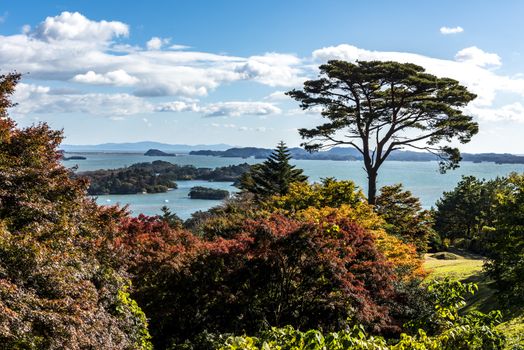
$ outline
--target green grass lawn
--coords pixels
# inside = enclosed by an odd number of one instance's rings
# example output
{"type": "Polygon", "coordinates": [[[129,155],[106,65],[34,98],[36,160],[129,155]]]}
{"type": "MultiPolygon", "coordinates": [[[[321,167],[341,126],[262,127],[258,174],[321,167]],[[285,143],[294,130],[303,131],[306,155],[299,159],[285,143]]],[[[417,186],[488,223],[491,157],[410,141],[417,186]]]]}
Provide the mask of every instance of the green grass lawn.
{"type": "MultiPolygon", "coordinates": [[[[499,308],[495,290],[490,279],[483,270],[484,259],[480,256],[457,251],[452,252],[457,255],[457,259],[453,260],[440,260],[432,257],[431,254],[426,254],[424,266],[429,273],[426,279],[443,278],[448,277],[465,282],[472,282],[477,284],[479,288],[475,295],[467,299],[467,304],[463,311],[470,311],[477,310],[485,313],[495,309],[499,308]]],[[[505,315],[505,322],[496,327],[505,334],[508,340],[508,344],[507,349],[524,349],[524,310],[516,310],[505,315]]]]}
{"type": "Polygon", "coordinates": [[[425,268],[429,271],[428,279],[441,278],[449,277],[454,279],[463,280],[482,272],[482,268],[484,261],[481,256],[475,256],[471,255],[467,257],[457,254],[457,260],[439,260],[430,256],[434,254],[426,254],[425,259],[425,268]]]}

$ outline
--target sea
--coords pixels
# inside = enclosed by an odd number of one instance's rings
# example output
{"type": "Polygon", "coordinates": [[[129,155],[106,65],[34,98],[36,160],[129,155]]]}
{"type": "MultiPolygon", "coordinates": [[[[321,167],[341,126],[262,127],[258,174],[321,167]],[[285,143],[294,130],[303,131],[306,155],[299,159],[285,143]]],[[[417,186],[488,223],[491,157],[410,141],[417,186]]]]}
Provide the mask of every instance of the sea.
{"type": "MultiPolygon", "coordinates": [[[[385,161],[381,168],[378,177],[378,187],[394,184],[401,183],[416,196],[420,198],[423,207],[427,209],[431,208],[444,192],[453,189],[462,176],[472,175],[478,178],[489,179],[507,175],[512,172],[524,173],[524,164],[506,164],[462,162],[458,169],[451,170],[444,174],[439,174],[437,161],[418,162],[412,161],[385,161]]],[[[190,188],[194,186],[203,186],[218,189],[224,189],[233,193],[239,191],[229,182],[211,182],[196,180],[189,181],[177,181],[178,188],[165,193],[151,194],[111,195],[101,195],[96,197],[97,204],[106,205],[127,205],[132,215],[144,214],[149,215],[159,214],[162,206],[167,206],[182,219],[188,219],[195,211],[204,211],[221,204],[219,200],[190,199],[188,195],[190,188]]],[[[246,158],[248,159],[179,154],[175,157],[153,157],[135,153],[66,153],[66,156],[85,156],[86,160],[64,160],[63,164],[70,169],[74,167],[76,172],[103,169],[113,169],[129,166],[136,163],[161,160],[181,165],[193,165],[197,167],[212,168],[244,163],[254,164],[263,161],[263,159],[246,158]]],[[[365,192],[367,188],[367,178],[361,161],[301,160],[291,160],[292,165],[302,169],[312,182],[317,182],[324,178],[331,177],[341,180],[352,180],[365,192]]]]}

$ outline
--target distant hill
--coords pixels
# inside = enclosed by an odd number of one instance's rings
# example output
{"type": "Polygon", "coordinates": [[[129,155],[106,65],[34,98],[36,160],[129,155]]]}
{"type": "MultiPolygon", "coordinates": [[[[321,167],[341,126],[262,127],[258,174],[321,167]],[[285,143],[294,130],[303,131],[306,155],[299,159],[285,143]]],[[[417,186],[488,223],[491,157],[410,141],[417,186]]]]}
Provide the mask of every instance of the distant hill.
{"type": "Polygon", "coordinates": [[[194,150],[208,149],[210,150],[223,151],[233,147],[233,146],[225,144],[199,145],[171,144],[149,141],[142,141],[144,142],[124,143],[107,143],[95,145],[73,145],[63,144],[60,148],[66,152],[120,152],[139,153],[143,153],[150,149],[157,149],[166,152],[183,153],[187,153],[194,150]]]}
{"type": "MultiPolygon", "coordinates": [[[[289,148],[292,158],[296,159],[319,160],[356,160],[361,158],[360,154],[355,150],[351,148],[345,148],[337,147],[333,148],[328,151],[310,153],[301,148],[296,147],[296,148],[289,148]]],[[[233,157],[246,158],[253,157],[257,159],[265,159],[272,153],[272,149],[249,147],[244,147],[242,148],[231,148],[224,151],[207,150],[191,151],[190,154],[195,155],[215,156],[222,157],[233,157]]]]}
{"type": "MultiPolygon", "coordinates": [[[[310,153],[301,148],[289,148],[293,159],[326,160],[361,160],[362,156],[359,152],[352,148],[342,147],[335,147],[330,150],[310,153]]],[[[271,153],[272,149],[248,147],[242,148],[231,148],[224,151],[208,150],[191,151],[190,155],[200,155],[224,157],[235,157],[246,158],[253,157],[257,159],[263,159],[268,157],[271,153]]],[[[462,153],[463,161],[469,161],[478,163],[483,162],[493,162],[499,164],[524,164],[524,156],[506,153],[502,154],[492,153],[482,153],[476,154],[466,153],[462,153]]],[[[426,152],[402,151],[393,151],[387,159],[390,161],[433,161],[440,159],[433,154],[426,152]]]]}
{"type": "Polygon", "coordinates": [[[173,153],[167,153],[157,149],[149,149],[148,151],[143,154],[146,156],[156,156],[154,157],[163,156],[177,156],[173,153]]]}
{"type": "MultiPolygon", "coordinates": [[[[272,149],[267,148],[249,147],[236,147],[226,144],[198,145],[171,144],[149,141],[142,142],[126,143],[108,143],[96,145],[61,145],[61,150],[68,152],[111,152],[134,153],[143,153],[151,149],[172,153],[188,153],[192,155],[200,155],[222,157],[266,159],[271,153],[272,149]]],[[[361,154],[353,148],[343,147],[335,147],[327,151],[310,153],[301,148],[289,148],[293,159],[318,160],[338,160],[342,161],[351,160],[362,160],[361,154]]],[[[467,153],[462,153],[463,161],[480,162],[493,162],[499,164],[524,164],[524,155],[517,155],[506,153],[481,153],[477,154],[467,153]]],[[[439,159],[434,155],[426,152],[402,151],[393,151],[390,155],[387,160],[408,161],[434,161],[439,159]]]]}

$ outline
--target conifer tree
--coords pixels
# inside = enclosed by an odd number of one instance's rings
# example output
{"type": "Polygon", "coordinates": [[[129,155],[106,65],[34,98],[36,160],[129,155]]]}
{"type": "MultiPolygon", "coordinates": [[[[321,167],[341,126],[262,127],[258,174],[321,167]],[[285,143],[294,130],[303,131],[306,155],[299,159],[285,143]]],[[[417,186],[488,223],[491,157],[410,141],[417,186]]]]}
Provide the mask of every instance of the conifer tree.
{"type": "Polygon", "coordinates": [[[269,157],[263,163],[252,166],[251,170],[242,177],[239,187],[244,191],[251,192],[258,198],[267,197],[273,195],[283,195],[287,193],[290,184],[294,182],[303,182],[307,181],[307,176],[303,175],[303,170],[297,168],[289,163],[291,155],[283,140],[277,146],[269,157]]]}

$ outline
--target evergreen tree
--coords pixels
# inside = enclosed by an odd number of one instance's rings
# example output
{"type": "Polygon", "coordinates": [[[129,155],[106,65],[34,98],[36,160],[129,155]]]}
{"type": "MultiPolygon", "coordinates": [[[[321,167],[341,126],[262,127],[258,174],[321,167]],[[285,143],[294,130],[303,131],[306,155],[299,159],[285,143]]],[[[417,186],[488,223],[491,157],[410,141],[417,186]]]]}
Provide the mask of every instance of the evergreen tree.
{"type": "Polygon", "coordinates": [[[408,63],[369,61],[361,61],[354,63],[336,60],[332,60],[320,67],[320,79],[305,81],[303,90],[292,90],[286,94],[301,103],[301,108],[305,110],[322,107],[322,116],[328,121],[311,129],[303,128],[298,131],[304,140],[309,140],[302,145],[309,151],[337,145],[348,145],[354,147],[362,156],[368,178],[368,202],[375,205],[377,177],[380,167],[393,151],[408,147],[433,153],[439,156],[441,171],[457,168],[461,159],[459,150],[449,145],[452,140],[457,140],[461,143],[467,143],[478,131],[478,125],[471,116],[465,114],[462,108],[476,97],[457,81],[447,78],[440,78],[425,72],[423,67],[408,63]]]}
{"type": "Polygon", "coordinates": [[[291,155],[288,149],[282,140],[269,157],[261,164],[254,165],[241,179],[239,187],[244,191],[250,192],[259,198],[274,195],[283,195],[287,193],[291,183],[296,182],[303,182],[307,181],[307,176],[303,175],[303,170],[297,168],[289,163],[291,155]]]}
{"type": "Polygon", "coordinates": [[[427,245],[430,238],[435,235],[432,225],[431,213],[427,210],[423,210],[419,198],[413,196],[411,192],[404,189],[402,184],[387,186],[382,187],[379,194],[376,199],[375,211],[386,221],[385,229],[390,234],[396,236],[405,242],[415,245],[418,252],[424,252],[428,249],[427,245]]]}

